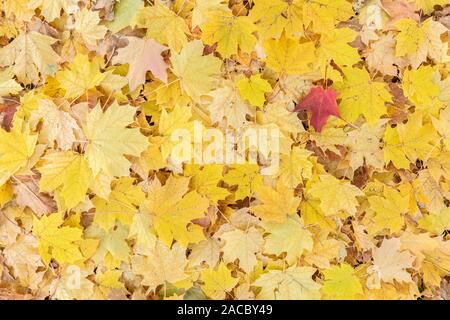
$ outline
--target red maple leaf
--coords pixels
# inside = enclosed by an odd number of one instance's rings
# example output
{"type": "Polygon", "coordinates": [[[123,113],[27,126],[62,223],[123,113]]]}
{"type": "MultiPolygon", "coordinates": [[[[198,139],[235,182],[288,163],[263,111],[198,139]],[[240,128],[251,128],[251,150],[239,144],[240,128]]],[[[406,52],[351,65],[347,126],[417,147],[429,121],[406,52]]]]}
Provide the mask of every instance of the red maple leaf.
{"type": "Polygon", "coordinates": [[[339,117],[340,116],[338,106],[336,100],[337,92],[332,89],[325,89],[321,87],[313,87],[310,92],[296,107],[294,111],[298,111],[304,109],[310,111],[312,114],[311,120],[311,124],[317,132],[320,132],[322,128],[326,123],[329,116],[332,115],[339,117]]]}

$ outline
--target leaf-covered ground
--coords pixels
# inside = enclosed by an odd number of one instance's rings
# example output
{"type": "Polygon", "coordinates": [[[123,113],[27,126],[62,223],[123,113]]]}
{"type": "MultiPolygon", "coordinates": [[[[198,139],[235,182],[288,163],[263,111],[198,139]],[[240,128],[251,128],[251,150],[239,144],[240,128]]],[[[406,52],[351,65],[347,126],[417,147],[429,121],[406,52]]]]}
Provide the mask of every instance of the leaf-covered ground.
{"type": "Polygon", "coordinates": [[[446,0],[165,0],[0,0],[0,298],[55,299],[450,299],[450,60],[449,51],[450,1],[446,0]],[[234,130],[280,128],[280,153],[259,154],[258,163],[224,164],[180,163],[172,153],[175,143],[170,139],[177,129],[193,130],[195,120],[204,129],[234,130]],[[270,176],[262,172],[280,155],[280,169],[270,176]]]}

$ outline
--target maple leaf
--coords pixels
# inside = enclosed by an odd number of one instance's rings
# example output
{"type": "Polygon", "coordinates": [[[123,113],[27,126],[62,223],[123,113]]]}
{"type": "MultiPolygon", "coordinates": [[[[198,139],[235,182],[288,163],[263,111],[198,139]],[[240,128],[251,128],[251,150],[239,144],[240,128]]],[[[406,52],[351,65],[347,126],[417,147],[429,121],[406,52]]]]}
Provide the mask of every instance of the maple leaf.
{"type": "Polygon", "coordinates": [[[448,0],[251,0],[142,1],[2,0],[0,8],[0,249],[1,298],[54,299],[244,299],[447,299],[450,246],[445,232],[450,228],[449,196],[450,160],[450,90],[448,38],[448,0]],[[219,150],[210,150],[222,141],[238,155],[222,157],[219,150]],[[191,135],[189,152],[179,144],[181,132],[191,135]],[[309,115],[312,129],[304,130],[309,115]],[[200,155],[214,156],[214,164],[200,155]],[[252,134],[257,133],[257,151],[252,134]]]}
{"type": "Polygon", "coordinates": [[[341,116],[346,120],[352,122],[356,121],[360,115],[363,115],[366,119],[369,125],[374,126],[378,121],[382,115],[386,114],[387,110],[385,103],[388,102],[393,102],[390,94],[385,87],[385,83],[383,82],[372,81],[368,72],[364,69],[343,67],[343,72],[345,76],[344,81],[334,85],[339,93],[338,99],[340,99],[339,108],[341,116]]]}
{"type": "Polygon", "coordinates": [[[226,4],[222,3],[222,0],[196,0],[192,15],[192,23],[193,27],[203,25],[208,19],[208,13],[215,11],[224,11],[228,9],[226,4]]]}
{"type": "Polygon", "coordinates": [[[448,0],[414,0],[415,4],[416,2],[417,7],[423,10],[425,14],[429,14],[434,11],[434,7],[437,6],[444,6],[448,4],[448,0]]]}
{"type": "Polygon", "coordinates": [[[202,38],[206,44],[212,45],[217,43],[217,50],[225,59],[238,52],[238,46],[243,52],[250,53],[253,49],[256,42],[256,37],[252,34],[256,29],[250,18],[245,16],[235,16],[229,11],[219,10],[210,12],[207,15],[207,22],[202,25],[202,38]]]}
{"type": "Polygon", "coordinates": [[[428,231],[437,235],[441,234],[450,228],[450,213],[449,208],[445,208],[438,213],[430,214],[423,217],[418,221],[420,227],[428,231]]]}
{"type": "Polygon", "coordinates": [[[127,37],[128,43],[127,47],[118,50],[118,54],[113,58],[112,63],[116,64],[121,63],[129,63],[129,70],[127,76],[129,83],[130,90],[133,90],[145,82],[146,71],[151,71],[154,76],[167,84],[167,71],[166,73],[167,66],[161,54],[161,53],[169,48],[160,44],[152,39],[145,40],[135,37],[127,37]]]}
{"type": "Polygon", "coordinates": [[[43,158],[43,164],[39,169],[41,174],[40,185],[40,190],[46,192],[55,191],[56,189],[58,194],[62,199],[60,208],[66,208],[71,209],[84,200],[89,185],[92,179],[92,174],[89,168],[87,160],[81,155],[71,151],[66,151],[49,154],[43,158]]]}
{"type": "Polygon", "coordinates": [[[419,25],[415,20],[409,19],[402,19],[397,22],[396,25],[400,32],[397,37],[396,54],[398,56],[408,56],[414,68],[418,68],[422,62],[426,61],[428,56],[438,62],[446,62],[450,61],[450,58],[447,53],[448,49],[448,43],[444,43],[440,38],[441,34],[446,32],[447,28],[440,23],[432,19],[428,19],[419,25]]]}
{"type": "Polygon", "coordinates": [[[288,3],[284,1],[280,0],[273,1],[261,0],[255,0],[254,3],[255,4],[251,11],[249,16],[253,21],[257,23],[258,27],[262,34],[269,38],[279,38],[287,24],[287,19],[285,13],[288,7],[288,3]]]}
{"type": "Polygon", "coordinates": [[[385,186],[383,193],[384,197],[376,196],[371,196],[367,198],[371,207],[377,214],[374,218],[375,225],[371,229],[375,231],[385,228],[389,228],[391,232],[398,232],[404,226],[404,218],[402,215],[409,211],[409,199],[403,196],[396,190],[385,186]]]}
{"type": "Polygon", "coordinates": [[[33,219],[33,233],[39,238],[39,253],[45,264],[49,263],[51,258],[55,259],[60,263],[73,263],[84,258],[83,257],[78,246],[75,242],[81,240],[82,229],[64,226],[60,227],[64,222],[62,213],[53,213],[47,216],[43,216],[39,221],[35,216],[33,219]]]}
{"type": "Polygon", "coordinates": [[[13,175],[27,164],[34,152],[38,136],[36,134],[32,134],[28,125],[21,119],[18,118],[13,121],[12,131],[8,132],[0,128],[0,139],[2,142],[0,145],[0,185],[2,185],[13,175]]]}
{"type": "Polygon", "coordinates": [[[199,243],[194,245],[191,252],[189,256],[189,264],[195,266],[200,265],[204,262],[207,263],[210,268],[214,268],[217,264],[220,258],[220,247],[218,239],[210,238],[212,239],[207,239],[199,243]]]}
{"type": "Polygon", "coordinates": [[[65,96],[68,98],[77,98],[86,92],[87,90],[92,89],[99,85],[105,79],[106,75],[100,71],[100,64],[99,60],[90,61],[87,55],[78,54],[73,60],[73,61],[69,66],[69,70],[59,71],[56,75],[56,79],[65,91],[65,96]]]}
{"type": "Polygon", "coordinates": [[[138,13],[136,19],[136,23],[138,27],[147,29],[147,37],[154,39],[160,43],[168,45],[173,51],[178,52],[186,45],[187,41],[186,34],[189,34],[189,30],[184,19],[171,10],[161,1],[156,0],[154,6],[148,7],[142,7],[138,13]]]}
{"type": "Polygon", "coordinates": [[[38,108],[30,113],[30,123],[35,129],[42,120],[43,127],[40,132],[40,141],[45,143],[51,147],[55,141],[57,143],[59,148],[63,150],[71,150],[73,143],[77,140],[77,136],[81,136],[82,134],[81,130],[74,118],[68,113],[57,108],[53,101],[46,99],[42,99],[37,102],[38,108]]]}
{"type": "Polygon", "coordinates": [[[405,96],[411,100],[419,110],[426,106],[434,104],[433,109],[430,113],[436,113],[441,105],[437,99],[440,93],[440,88],[435,80],[436,70],[429,66],[422,66],[415,70],[404,70],[402,85],[405,96]]]}
{"type": "Polygon", "coordinates": [[[143,203],[145,196],[140,187],[133,185],[134,179],[126,176],[112,182],[113,187],[107,199],[104,199],[100,197],[93,197],[92,202],[96,209],[96,212],[94,218],[94,223],[98,224],[102,229],[108,230],[116,225],[116,219],[124,226],[132,224],[133,215],[139,211],[134,207],[143,203]]]}
{"type": "Polygon", "coordinates": [[[368,268],[368,274],[375,273],[367,280],[371,282],[374,281],[379,283],[380,280],[387,282],[394,283],[394,280],[401,282],[411,282],[412,280],[411,275],[405,270],[408,268],[412,268],[415,257],[407,251],[400,251],[401,241],[397,238],[390,239],[384,239],[380,247],[375,249],[373,252],[373,266],[368,268]]]}
{"type": "MultiPolygon", "coordinates": [[[[193,169],[193,173],[192,177],[190,181],[192,188],[201,194],[207,197],[215,203],[226,198],[230,194],[227,189],[217,186],[223,177],[223,165],[206,165],[201,170],[198,168],[193,169]]],[[[189,168],[185,168],[184,173],[190,176],[189,168]]]]}
{"type": "Polygon", "coordinates": [[[115,101],[104,113],[99,103],[87,116],[86,122],[83,126],[83,130],[89,142],[86,151],[86,155],[93,173],[95,177],[101,171],[110,176],[128,176],[129,170],[131,163],[123,155],[139,156],[147,147],[148,141],[139,131],[137,128],[129,129],[125,127],[134,121],[135,108],[129,106],[120,106],[115,101]],[[112,163],[110,159],[116,159],[112,163]]]}
{"type": "Polygon", "coordinates": [[[433,117],[432,122],[434,126],[439,133],[444,139],[444,143],[448,151],[449,149],[450,151],[450,128],[447,124],[449,123],[450,119],[450,108],[448,107],[440,111],[440,115],[439,119],[433,117]]]}
{"type": "Polygon", "coordinates": [[[154,248],[156,244],[157,238],[151,228],[151,216],[144,214],[134,214],[132,223],[130,226],[130,232],[129,236],[136,239],[135,252],[141,254],[148,255],[150,251],[154,248]]]}
{"type": "Polygon", "coordinates": [[[317,132],[320,132],[322,128],[326,123],[329,116],[332,115],[339,117],[340,116],[339,111],[336,100],[337,94],[333,89],[325,89],[321,87],[313,87],[310,92],[296,107],[294,111],[298,111],[304,109],[310,111],[312,114],[311,120],[311,124],[317,132]]]}
{"type": "Polygon", "coordinates": [[[134,26],[136,23],[136,18],[138,13],[142,8],[145,3],[141,0],[122,0],[115,4],[114,11],[114,20],[107,23],[107,27],[113,32],[116,33],[120,31],[128,26],[134,26]]]}
{"type": "Polygon", "coordinates": [[[288,187],[293,188],[297,186],[301,183],[311,178],[313,174],[312,171],[313,167],[313,163],[310,157],[313,154],[309,151],[298,146],[294,146],[290,153],[281,155],[281,163],[279,171],[279,179],[288,187]]]}
{"type": "Polygon", "coordinates": [[[280,101],[276,103],[271,103],[266,106],[264,112],[258,114],[261,118],[262,123],[266,125],[270,128],[276,125],[280,131],[284,131],[287,135],[293,133],[296,134],[301,133],[305,131],[301,121],[298,117],[296,113],[292,112],[294,104],[290,101],[293,107],[288,109],[284,101],[280,101]]]}
{"type": "Polygon", "coordinates": [[[5,67],[12,66],[12,70],[18,78],[20,82],[27,84],[32,83],[37,83],[39,80],[39,72],[43,75],[53,74],[56,70],[56,66],[60,61],[59,55],[55,52],[51,46],[57,42],[57,39],[48,36],[34,31],[20,33],[12,42],[10,42],[7,46],[0,48],[0,66],[5,67]]]}
{"type": "Polygon", "coordinates": [[[247,123],[246,116],[248,114],[252,114],[252,111],[245,102],[241,100],[238,92],[232,87],[227,85],[219,88],[208,93],[208,96],[212,97],[212,102],[209,104],[208,109],[211,115],[211,118],[214,123],[218,123],[225,122],[227,126],[238,129],[245,125],[247,123]]]}
{"type": "Polygon", "coordinates": [[[422,114],[416,113],[410,116],[408,123],[399,125],[395,128],[387,127],[384,137],[385,146],[384,149],[384,158],[386,163],[392,162],[397,168],[409,168],[410,162],[414,162],[419,159],[427,160],[434,148],[434,142],[437,138],[437,134],[431,123],[423,124],[422,114]]]}
{"type": "Polygon", "coordinates": [[[314,2],[301,0],[287,1],[279,0],[275,1],[261,0],[257,0],[249,15],[258,25],[261,37],[274,38],[278,39],[284,30],[289,37],[294,38],[298,38],[304,34],[306,29],[312,24],[312,29],[318,33],[328,34],[333,32],[335,24],[342,19],[344,20],[352,16],[353,12],[350,4],[344,0],[324,0],[314,2]]]}
{"type": "Polygon", "coordinates": [[[300,74],[305,73],[310,70],[308,65],[314,61],[315,55],[314,56],[315,48],[313,42],[298,43],[300,42],[289,38],[283,34],[279,40],[271,39],[266,41],[263,45],[267,58],[265,59],[267,66],[280,73],[293,74],[300,74]],[[298,59],[299,55],[303,59],[298,59]]]}
{"type": "Polygon", "coordinates": [[[94,252],[92,259],[95,263],[103,262],[108,268],[117,268],[122,261],[127,262],[130,260],[130,249],[126,241],[130,231],[124,226],[119,223],[113,229],[106,231],[100,228],[95,225],[91,226],[85,230],[85,235],[86,239],[98,240],[98,246],[94,252]]]}
{"type": "Polygon", "coordinates": [[[204,236],[200,226],[192,224],[192,220],[202,217],[209,205],[208,199],[200,196],[196,191],[186,192],[188,188],[189,179],[185,178],[175,178],[171,176],[163,187],[156,180],[145,204],[147,209],[154,217],[153,221],[154,227],[159,238],[162,241],[167,245],[171,245],[174,239],[184,246],[186,246],[190,243],[196,243],[204,239],[204,236]]]}
{"type": "Polygon", "coordinates": [[[56,0],[52,1],[41,1],[41,10],[42,14],[46,19],[49,23],[53,21],[60,16],[60,12],[63,8],[65,11],[69,11],[69,2],[66,0],[56,0]]]}
{"type": "Polygon", "coordinates": [[[316,269],[309,267],[302,267],[292,266],[283,271],[279,270],[271,270],[266,273],[263,273],[253,284],[254,286],[261,287],[261,291],[258,296],[259,299],[284,300],[315,300],[320,299],[320,285],[313,280],[312,276],[316,271],[316,269]]]}
{"type": "Polygon", "coordinates": [[[354,171],[365,164],[380,170],[383,167],[384,163],[381,138],[386,121],[380,120],[374,127],[370,127],[367,123],[360,127],[359,129],[349,132],[345,144],[348,148],[348,156],[350,160],[350,165],[354,171]]]}
{"type": "Polygon", "coordinates": [[[229,171],[224,175],[224,182],[231,186],[237,186],[235,193],[235,199],[238,200],[244,199],[245,197],[249,196],[255,191],[258,186],[262,185],[262,179],[259,173],[259,166],[252,164],[243,164],[241,165],[235,165],[231,166],[229,171]]]}
{"type": "Polygon", "coordinates": [[[360,57],[357,49],[349,45],[354,40],[357,35],[356,32],[349,28],[338,28],[332,34],[325,33],[322,38],[320,42],[320,47],[318,51],[318,55],[320,60],[324,60],[327,65],[329,61],[333,60],[337,65],[342,66],[351,66],[355,64],[360,61],[360,57]]]}
{"type": "Polygon", "coordinates": [[[19,83],[18,83],[13,79],[9,79],[4,81],[0,79],[0,102],[3,102],[2,96],[14,95],[19,93],[22,89],[22,88],[19,83]]]}
{"type": "Polygon", "coordinates": [[[279,255],[285,252],[287,261],[292,264],[299,258],[300,258],[305,251],[311,251],[313,247],[313,240],[310,232],[304,227],[303,220],[294,214],[293,216],[289,216],[283,223],[266,221],[263,222],[264,229],[270,234],[265,237],[264,253],[279,255]]]}
{"type": "Polygon", "coordinates": [[[272,88],[267,80],[261,78],[261,74],[256,74],[248,78],[244,78],[238,81],[236,85],[242,98],[249,101],[253,106],[262,107],[265,101],[265,97],[264,94],[268,92],[272,91],[272,88]]]}
{"type": "Polygon", "coordinates": [[[209,298],[216,299],[225,299],[226,293],[231,291],[235,287],[238,282],[237,278],[232,277],[231,272],[223,262],[218,265],[216,269],[206,269],[201,272],[201,279],[204,283],[202,289],[209,298]]]}
{"type": "Polygon", "coordinates": [[[261,231],[260,231],[253,227],[252,227],[245,231],[243,231],[238,229],[224,233],[219,237],[226,241],[223,250],[224,254],[223,258],[225,262],[233,262],[237,259],[239,259],[239,266],[246,272],[251,272],[257,263],[257,260],[255,254],[261,251],[264,243],[261,231]]]}
{"type": "Polygon", "coordinates": [[[285,221],[288,216],[296,214],[298,207],[300,203],[300,199],[294,195],[292,191],[287,188],[284,184],[278,183],[275,190],[270,187],[262,185],[257,187],[256,190],[257,198],[263,203],[251,208],[252,212],[266,221],[272,221],[281,222],[285,221]]]}
{"type": "Polygon", "coordinates": [[[330,175],[319,175],[320,180],[314,183],[308,190],[307,194],[314,198],[320,199],[320,208],[328,215],[337,215],[341,209],[342,210],[347,212],[353,216],[356,212],[356,206],[358,205],[357,196],[362,196],[363,192],[355,186],[350,184],[348,181],[341,181],[330,175]]]}
{"type": "Polygon", "coordinates": [[[82,39],[85,41],[86,45],[95,46],[98,40],[103,38],[107,32],[107,28],[103,25],[99,25],[100,20],[98,12],[89,10],[86,7],[81,10],[75,14],[75,21],[73,26],[74,30],[80,34],[82,39]]]}
{"type": "Polygon", "coordinates": [[[335,25],[340,21],[345,21],[354,15],[351,3],[345,0],[319,0],[317,1],[306,1],[303,10],[304,23],[306,27],[311,23],[313,30],[319,33],[326,34],[333,33],[335,30],[335,25]]]}
{"type": "Polygon", "coordinates": [[[148,286],[150,290],[154,290],[158,285],[165,284],[166,282],[174,284],[189,277],[185,270],[188,262],[186,258],[184,248],[178,244],[174,244],[172,248],[168,247],[163,243],[159,241],[156,244],[153,250],[146,256],[135,256],[132,261],[133,272],[143,276],[142,284],[148,286]]]}
{"type": "Polygon", "coordinates": [[[322,293],[332,299],[345,300],[349,300],[354,299],[358,295],[363,293],[361,282],[355,274],[355,270],[347,263],[343,263],[343,264],[331,267],[332,268],[322,271],[325,277],[325,281],[321,290],[322,293]]]}
{"type": "Polygon", "coordinates": [[[214,82],[212,78],[220,72],[221,60],[213,56],[203,56],[203,46],[201,41],[195,40],[185,45],[179,54],[174,54],[171,59],[174,74],[180,79],[181,87],[189,96],[195,99],[211,90],[214,82]]]}
{"type": "Polygon", "coordinates": [[[393,34],[388,34],[379,38],[378,41],[374,42],[371,46],[367,51],[367,63],[370,71],[377,70],[387,75],[397,76],[399,67],[403,67],[407,63],[404,59],[397,57],[395,53],[395,49],[396,39],[393,34]]]}

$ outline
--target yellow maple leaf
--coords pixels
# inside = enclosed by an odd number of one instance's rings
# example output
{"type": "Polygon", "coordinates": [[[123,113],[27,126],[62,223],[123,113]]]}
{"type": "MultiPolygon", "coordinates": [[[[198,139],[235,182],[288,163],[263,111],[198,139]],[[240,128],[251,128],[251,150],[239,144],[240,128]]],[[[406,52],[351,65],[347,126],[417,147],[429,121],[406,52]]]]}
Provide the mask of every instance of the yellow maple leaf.
{"type": "Polygon", "coordinates": [[[383,197],[377,196],[372,196],[368,197],[370,208],[376,212],[376,216],[373,218],[374,222],[374,226],[369,226],[370,231],[374,233],[385,228],[389,229],[392,233],[400,231],[404,224],[405,223],[403,215],[408,212],[409,206],[409,198],[401,195],[398,191],[392,188],[384,186],[383,197]]]}
{"type": "Polygon", "coordinates": [[[360,57],[357,49],[349,45],[356,37],[358,33],[349,28],[339,28],[330,34],[326,33],[322,35],[320,42],[320,46],[318,50],[318,58],[323,61],[323,66],[328,65],[329,61],[333,60],[337,65],[342,66],[348,66],[350,67],[360,61],[360,57]]]}
{"type": "Polygon", "coordinates": [[[313,42],[307,42],[301,43],[297,40],[290,39],[283,34],[279,40],[271,39],[264,42],[263,45],[267,58],[265,58],[268,67],[280,73],[293,74],[302,74],[311,70],[310,63],[311,65],[315,58],[315,47],[313,42]]]}
{"type": "Polygon", "coordinates": [[[178,52],[186,45],[187,41],[186,34],[189,34],[189,29],[184,19],[179,16],[169,8],[161,1],[157,0],[153,6],[142,7],[139,11],[136,18],[136,23],[139,28],[147,28],[147,37],[154,39],[163,44],[167,44],[173,51],[178,52]]]}
{"type": "Polygon", "coordinates": [[[56,75],[56,79],[65,91],[65,97],[70,98],[77,98],[84,94],[88,90],[92,89],[99,85],[105,79],[106,75],[100,71],[100,59],[95,59],[90,62],[87,55],[78,54],[69,66],[69,70],[59,71],[56,75]]]}
{"type": "Polygon", "coordinates": [[[319,290],[321,286],[312,279],[312,275],[316,272],[316,269],[311,267],[301,267],[293,266],[283,270],[271,270],[266,273],[263,273],[253,284],[254,286],[261,287],[261,292],[257,295],[258,299],[283,300],[316,300],[320,299],[321,295],[319,290]]]}
{"type": "Polygon", "coordinates": [[[331,175],[319,175],[319,181],[313,183],[307,191],[307,195],[320,200],[320,207],[326,215],[338,215],[342,211],[346,212],[351,215],[356,214],[356,208],[359,204],[356,197],[365,195],[360,189],[346,181],[340,180],[331,175]]]}
{"type": "Polygon", "coordinates": [[[397,36],[396,57],[407,56],[414,68],[418,68],[422,62],[426,62],[428,56],[435,61],[441,63],[449,62],[450,58],[448,54],[448,43],[441,40],[441,35],[447,31],[447,28],[439,22],[431,18],[430,18],[419,24],[414,19],[402,19],[397,22],[396,25],[400,32],[397,36]]]}
{"type": "Polygon", "coordinates": [[[204,235],[200,226],[192,224],[192,220],[200,218],[204,215],[209,205],[209,201],[205,198],[201,196],[195,191],[186,192],[188,188],[189,179],[185,178],[177,178],[170,176],[165,185],[161,186],[156,180],[149,193],[147,201],[145,203],[146,209],[152,214],[154,227],[158,236],[161,241],[170,246],[175,238],[181,245],[186,246],[190,243],[196,243],[204,239],[204,235]]]}
{"type": "Polygon", "coordinates": [[[224,182],[231,186],[237,186],[235,193],[235,200],[240,200],[251,195],[255,191],[258,186],[262,185],[262,178],[259,174],[259,166],[254,164],[244,164],[238,165],[232,165],[229,170],[224,176],[224,182]]]}
{"type": "Polygon", "coordinates": [[[17,83],[14,79],[10,79],[4,80],[0,77],[0,103],[3,102],[2,96],[17,95],[21,90],[22,92],[22,88],[19,83],[17,83]]]}
{"type": "Polygon", "coordinates": [[[218,201],[226,198],[230,193],[227,189],[218,186],[219,182],[223,179],[223,173],[224,165],[206,165],[201,169],[197,166],[185,167],[184,172],[185,175],[191,175],[192,177],[190,181],[192,188],[197,191],[201,195],[203,195],[209,198],[213,203],[217,203],[218,201]]]}
{"type": "Polygon", "coordinates": [[[435,76],[439,77],[438,73],[432,66],[422,66],[415,70],[405,70],[402,81],[403,92],[408,99],[415,105],[418,110],[425,110],[429,113],[436,116],[442,104],[438,99],[440,92],[440,88],[435,76]]]}
{"type": "Polygon", "coordinates": [[[372,251],[373,259],[373,265],[369,267],[367,271],[370,275],[368,281],[370,283],[370,287],[379,287],[380,283],[380,280],[394,284],[394,280],[400,282],[412,282],[411,275],[405,270],[413,267],[413,263],[415,258],[408,250],[400,251],[401,243],[400,239],[396,238],[384,239],[380,247],[372,251]]]}
{"type": "Polygon", "coordinates": [[[81,10],[75,14],[74,30],[78,33],[88,46],[96,46],[98,39],[103,39],[108,29],[103,25],[99,25],[100,20],[98,11],[91,11],[85,7],[81,10]]]}
{"type": "Polygon", "coordinates": [[[347,263],[342,263],[344,264],[334,266],[329,269],[323,271],[324,277],[325,275],[325,280],[321,291],[325,298],[331,299],[344,300],[349,300],[354,299],[358,297],[358,295],[363,294],[362,286],[360,281],[355,274],[355,270],[347,263]]]}
{"type": "Polygon", "coordinates": [[[53,213],[38,220],[36,217],[33,217],[33,234],[37,236],[39,241],[39,253],[45,264],[48,264],[52,258],[56,259],[60,264],[67,263],[72,263],[84,259],[76,242],[82,240],[82,229],[64,226],[60,226],[64,223],[63,217],[63,213],[59,212],[60,213],[53,213]]]}
{"type": "Polygon", "coordinates": [[[382,116],[387,113],[386,102],[392,102],[392,98],[386,87],[384,82],[373,81],[366,69],[353,68],[343,67],[343,72],[345,77],[343,82],[336,83],[335,86],[339,93],[338,99],[340,99],[339,108],[342,118],[350,122],[355,122],[361,114],[364,116],[370,126],[374,126],[382,116]]]}
{"type": "Polygon", "coordinates": [[[223,124],[238,130],[246,124],[248,123],[245,115],[253,113],[249,106],[240,97],[238,90],[232,86],[232,81],[226,81],[222,86],[208,93],[208,96],[212,98],[212,100],[207,107],[210,114],[211,120],[215,123],[223,124]]]}
{"type": "Polygon", "coordinates": [[[248,78],[243,78],[239,80],[236,84],[239,90],[241,97],[242,98],[249,101],[253,106],[262,107],[265,101],[265,97],[264,94],[272,91],[272,88],[270,84],[267,80],[261,78],[262,74],[256,74],[248,78]]]}
{"type": "Polygon", "coordinates": [[[438,6],[444,6],[450,3],[449,2],[448,0],[412,0],[416,3],[417,7],[423,10],[425,14],[429,14],[433,12],[436,9],[433,7],[438,6]]]}
{"type": "Polygon", "coordinates": [[[238,53],[238,47],[242,52],[249,53],[253,50],[256,43],[256,37],[252,34],[256,29],[250,18],[246,16],[235,16],[228,10],[211,11],[207,15],[207,22],[202,25],[202,39],[206,44],[211,45],[217,43],[217,51],[221,54],[223,58],[228,58],[232,55],[238,53]]]}
{"type": "Polygon", "coordinates": [[[36,134],[32,134],[28,125],[21,118],[16,118],[13,123],[12,131],[8,132],[1,128],[0,129],[0,140],[2,141],[0,144],[0,185],[2,185],[13,175],[27,164],[34,152],[38,136],[36,134]]]}
{"type": "MultiPolygon", "coordinates": [[[[49,146],[53,146],[54,142],[56,142],[59,148],[63,150],[71,150],[73,144],[77,139],[76,135],[80,135],[81,131],[75,119],[67,112],[58,108],[52,100],[35,97],[36,99],[37,109],[31,111],[29,115],[29,122],[34,129],[42,122],[43,127],[40,131],[39,141],[44,142],[49,146]]],[[[30,100],[26,99],[25,103],[32,103],[30,100]]],[[[26,114],[28,110],[24,109],[24,114],[26,114]]]]}
{"type": "Polygon", "coordinates": [[[279,255],[286,252],[286,259],[290,264],[294,264],[296,260],[302,256],[305,251],[311,251],[313,247],[313,240],[310,232],[304,227],[303,220],[296,215],[288,216],[286,220],[282,223],[267,221],[263,221],[263,225],[265,229],[269,234],[265,238],[264,253],[279,255]]]}
{"type": "Polygon", "coordinates": [[[444,139],[443,141],[448,151],[450,151],[450,126],[447,124],[450,123],[450,107],[448,107],[440,111],[440,115],[439,119],[432,117],[432,122],[434,126],[439,133],[444,139]]]}
{"type": "Polygon", "coordinates": [[[114,20],[107,23],[107,27],[113,32],[116,33],[120,31],[128,26],[136,26],[136,18],[138,14],[144,5],[144,1],[140,0],[121,0],[120,2],[115,4],[114,11],[114,20]]]}
{"type": "Polygon", "coordinates": [[[41,174],[40,185],[40,190],[46,192],[56,191],[61,198],[63,201],[59,201],[60,209],[71,209],[81,202],[85,200],[85,196],[92,179],[92,174],[87,161],[82,155],[71,151],[57,152],[48,155],[43,158],[43,163],[39,170],[41,174]]]}
{"type": "Polygon", "coordinates": [[[123,177],[112,182],[112,190],[107,199],[95,196],[92,201],[96,209],[94,219],[94,223],[98,224],[102,229],[108,230],[115,226],[117,219],[124,226],[132,224],[134,214],[137,214],[138,210],[136,207],[141,205],[145,199],[145,195],[139,186],[134,185],[134,179],[129,177],[123,177]]]}
{"type": "Polygon", "coordinates": [[[180,80],[181,87],[191,98],[196,99],[205,94],[212,89],[214,82],[214,77],[220,73],[221,60],[211,55],[203,56],[203,43],[197,39],[185,45],[179,54],[173,54],[171,58],[174,73],[180,80]]]}
{"type": "Polygon", "coordinates": [[[437,235],[441,234],[445,231],[450,229],[450,208],[446,208],[437,213],[431,213],[421,218],[418,223],[421,228],[426,230],[437,235]]]}
{"type": "Polygon", "coordinates": [[[122,261],[127,262],[130,260],[130,249],[126,240],[129,234],[129,230],[119,222],[115,227],[107,231],[98,227],[97,225],[92,225],[85,229],[85,238],[87,239],[100,241],[94,255],[90,258],[96,263],[103,263],[110,269],[118,268],[122,261]]]}
{"type": "Polygon", "coordinates": [[[104,113],[99,103],[87,116],[86,122],[83,126],[83,130],[89,142],[86,149],[86,156],[95,177],[101,171],[110,176],[128,176],[131,163],[123,155],[139,156],[148,146],[148,140],[140,133],[139,129],[135,128],[130,129],[125,127],[134,121],[135,108],[127,105],[121,106],[114,102],[104,113]],[[114,161],[109,160],[114,158],[114,161]]]}
{"type": "Polygon", "coordinates": [[[57,42],[57,39],[48,36],[34,31],[20,33],[11,43],[10,42],[7,46],[0,48],[0,66],[6,67],[12,66],[13,71],[20,81],[26,84],[39,82],[39,72],[43,75],[53,74],[56,70],[56,66],[60,61],[59,55],[55,52],[51,46],[57,42]]]}
{"type": "Polygon", "coordinates": [[[310,158],[312,154],[311,152],[298,146],[294,146],[289,154],[283,154],[281,157],[281,163],[279,173],[278,171],[279,178],[287,187],[292,188],[296,187],[305,180],[311,179],[312,175],[313,163],[310,158]]]}
{"type": "Polygon", "coordinates": [[[410,162],[414,162],[418,159],[425,161],[431,156],[434,149],[434,144],[437,138],[437,134],[431,123],[423,124],[423,119],[421,113],[414,113],[409,118],[408,124],[400,124],[395,128],[387,127],[384,137],[385,146],[384,149],[384,159],[387,164],[391,161],[398,169],[402,168],[409,169],[410,162]]]}
{"type": "Polygon", "coordinates": [[[245,231],[243,231],[238,229],[226,232],[220,235],[221,239],[225,240],[225,244],[222,249],[224,254],[223,258],[226,263],[231,262],[231,263],[238,259],[240,268],[247,272],[251,272],[257,263],[256,253],[261,252],[264,242],[261,230],[252,227],[245,231]]]}
{"type": "Polygon", "coordinates": [[[170,248],[160,241],[158,241],[152,251],[146,256],[135,256],[132,261],[132,269],[135,273],[143,276],[142,284],[148,286],[150,290],[154,290],[159,285],[167,283],[165,282],[174,284],[178,282],[186,279],[190,276],[186,273],[186,269],[188,262],[186,258],[185,249],[178,244],[175,244],[170,248]]]}
{"type": "Polygon", "coordinates": [[[193,27],[203,25],[208,19],[208,13],[215,11],[228,9],[227,5],[221,0],[196,0],[195,3],[192,14],[192,23],[193,27]]]}
{"type": "Polygon", "coordinates": [[[236,278],[232,277],[231,272],[223,262],[218,265],[216,269],[206,269],[202,270],[201,275],[201,279],[204,283],[202,289],[207,296],[213,299],[220,300],[225,299],[227,292],[230,292],[235,287],[239,280],[236,278]]]}
{"type": "Polygon", "coordinates": [[[380,170],[384,166],[384,161],[382,147],[381,137],[385,128],[386,120],[380,120],[373,128],[366,123],[359,128],[348,133],[347,139],[344,144],[348,147],[348,155],[352,169],[356,171],[357,169],[365,164],[380,170]]]}
{"type": "Polygon", "coordinates": [[[303,10],[304,0],[285,1],[281,0],[272,1],[264,0],[254,0],[255,5],[250,12],[249,17],[257,24],[260,35],[263,38],[279,38],[284,30],[289,37],[297,38],[304,34],[303,15],[303,10]]]}
{"type": "Polygon", "coordinates": [[[308,0],[304,0],[303,13],[305,28],[312,23],[312,28],[315,32],[323,34],[331,34],[336,30],[335,27],[340,21],[345,21],[354,15],[353,9],[351,3],[345,0],[316,0],[312,1],[308,0]]]}
{"type": "Polygon", "coordinates": [[[288,216],[295,215],[301,200],[300,198],[295,196],[293,191],[287,187],[282,183],[278,182],[276,189],[262,185],[256,188],[256,192],[257,198],[263,203],[250,208],[251,210],[264,221],[269,221],[284,222],[288,216]]]}

